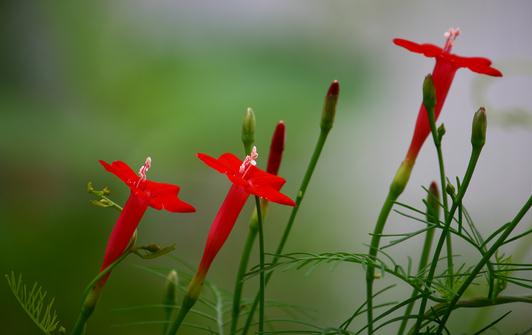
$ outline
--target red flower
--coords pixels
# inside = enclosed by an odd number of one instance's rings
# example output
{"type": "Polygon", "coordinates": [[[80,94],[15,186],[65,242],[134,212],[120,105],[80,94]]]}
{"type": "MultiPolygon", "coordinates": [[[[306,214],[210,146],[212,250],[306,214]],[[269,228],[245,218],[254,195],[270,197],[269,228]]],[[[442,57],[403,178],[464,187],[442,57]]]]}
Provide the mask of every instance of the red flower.
{"type": "Polygon", "coordinates": [[[223,154],[217,159],[202,153],[197,155],[204,163],[221,173],[226,174],[229,180],[233,183],[212,224],[210,229],[202,259],[195,279],[199,285],[205,276],[212,262],[226,240],[234,225],[238,216],[242,209],[246,201],[251,194],[257,195],[270,201],[291,206],[295,206],[295,202],[279,191],[286,181],[282,178],[257,168],[255,160],[258,157],[255,146],[250,156],[249,154],[243,162],[233,154],[229,153],[223,154]]]}
{"type": "MultiPolygon", "coordinates": [[[[455,74],[459,68],[467,68],[474,72],[497,77],[501,77],[502,73],[498,70],[492,67],[490,59],[479,57],[464,57],[451,53],[452,48],[455,40],[460,33],[459,29],[452,28],[444,35],[447,39],[443,49],[432,44],[420,44],[402,39],[394,39],[393,42],[397,45],[403,47],[412,52],[422,54],[436,59],[436,63],[432,73],[433,80],[436,92],[435,118],[437,119],[440,113],[444,103],[455,74]]],[[[430,132],[430,127],[427,113],[422,103],[421,105],[411,144],[406,157],[406,160],[413,164],[425,140],[430,132]]]]}
{"type": "MultiPolygon", "coordinates": [[[[128,245],[145,211],[149,207],[159,210],[164,209],[171,212],[194,212],[195,208],[185,202],[181,201],[178,197],[178,193],[180,188],[176,185],[154,182],[146,179],[146,174],[151,165],[151,160],[148,156],[145,163],[140,169],[138,175],[125,163],[121,161],[114,161],[111,165],[101,160],[99,161],[106,170],[114,174],[119,178],[130,188],[131,192],[129,197],[110,235],[106,249],[103,262],[100,271],[102,271],[116,260],[124,251],[128,245]]],[[[108,273],[100,282],[101,286],[105,283],[109,275],[108,273]]]]}

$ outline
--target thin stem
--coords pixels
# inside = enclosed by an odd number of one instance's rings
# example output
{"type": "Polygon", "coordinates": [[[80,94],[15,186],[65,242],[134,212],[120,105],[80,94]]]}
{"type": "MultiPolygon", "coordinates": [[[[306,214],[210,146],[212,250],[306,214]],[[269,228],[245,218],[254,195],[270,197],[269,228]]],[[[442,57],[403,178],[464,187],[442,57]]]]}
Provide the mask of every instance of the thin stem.
{"type": "Polygon", "coordinates": [[[367,310],[368,334],[373,334],[373,282],[375,278],[375,270],[374,261],[376,258],[378,251],[381,237],[385,224],[397,197],[393,192],[389,192],[381,210],[375,227],[372,236],[369,252],[370,261],[367,265],[366,276],[366,288],[367,310]]]}
{"type": "Polygon", "coordinates": [[[430,294],[430,287],[431,287],[439,257],[444,243],[449,232],[450,224],[453,217],[466,192],[470,182],[481,152],[481,149],[477,149],[473,148],[467,169],[457,195],[450,210],[439,238],[432,260],[431,266],[426,281],[425,293],[422,299],[418,314],[417,320],[415,328],[415,332],[419,331],[427,303],[428,297],[430,294]]]}
{"type": "Polygon", "coordinates": [[[256,204],[258,229],[259,243],[259,262],[260,266],[259,283],[259,334],[263,334],[264,330],[264,307],[265,291],[264,260],[264,236],[262,220],[261,207],[260,198],[257,196],[255,196],[255,200],[256,204]]]}
{"type": "MultiPolygon", "coordinates": [[[[436,123],[434,111],[434,107],[428,109],[426,105],[432,137],[436,148],[439,168],[440,175],[440,179],[442,194],[443,209],[445,222],[449,221],[448,202],[446,188],[447,188],[446,181],[445,165],[444,164],[442,149],[441,145],[442,139],[436,128],[436,123]]],[[[454,269],[452,251],[452,243],[451,234],[446,232],[446,243],[448,274],[448,284],[452,289],[453,281],[453,275],[454,269]]]]}
{"type": "Polygon", "coordinates": [[[170,323],[170,327],[168,329],[166,333],[168,335],[172,334],[176,334],[188,313],[192,308],[196,301],[196,300],[191,297],[190,295],[186,294],[183,299],[182,305],[175,320],[174,321],[170,323]]]}
{"type": "MultiPolygon", "coordinates": [[[[427,265],[430,252],[432,245],[433,237],[435,228],[429,228],[426,232],[424,243],[418,267],[418,273],[421,273],[427,265]]],[[[411,297],[412,301],[408,305],[403,316],[405,316],[401,323],[399,330],[398,335],[402,335],[406,329],[408,321],[408,317],[411,313],[413,309],[415,301],[414,299],[419,293],[414,289],[412,292],[411,297]]],[[[434,221],[438,219],[427,216],[430,221],[434,221]]]]}
{"type": "Polygon", "coordinates": [[[447,261],[447,283],[449,288],[452,289],[454,280],[454,271],[452,248],[452,240],[451,236],[452,236],[449,232],[446,237],[446,241],[447,261]]]}
{"type": "MultiPolygon", "coordinates": [[[[292,210],[288,221],[272,261],[272,268],[278,263],[291,230],[303,199],[307,188],[312,176],[327,138],[329,131],[330,130],[322,129],[319,137],[314,149],[314,151],[301,184],[295,201],[296,205],[292,210]]],[[[253,320],[254,313],[257,307],[259,298],[257,294],[254,300],[242,331],[244,335],[248,332],[253,320]]],[[[269,272],[266,276],[265,281],[265,286],[267,285],[272,276],[273,272],[269,272]]]]}
{"type": "Polygon", "coordinates": [[[501,245],[503,245],[506,238],[510,235],[521,220],[528,211],[532,205],[532,196],[530,196],[528,200],[518,213],[506,230],[501,235],[486,253],[481,260],[470,273],[469,275],[453,297],[447,308],[444,316],[441,321],[438,331],[438,335],[442,332],[444,326],[450,315],[450,314],[457,304],[460,298],[484,266],[495,253],[501,245]]]}
{"type": "MultiPolygon", "coordinates": [[[[461,308],[477,308],[493,306],[506,304],[513,303],[525,303],[532,304],[532,296],[500,296],[493,299],[483,297],[457,301],[455,305],[451,307],[453,310],[461,308]]],[[[428,321],[438,318],[446,312],[449,307],[450,309],[450,304],[446,303],[441,303],[432,307],[430,311],[427,311],[424,317],[426,318],[433,317],[428,321]]],[[[412,328],[409,334],[414,334],[412,328]]]]}
{"type": "Polygon", "coordinates": [[[237,329],[240,310],[241,297],[243,288],[244,281],[243,279],[247,270],[250,256],[258,231],[258,227],[255,223],[258,221],[257,212],[255,211],[252,217],[248,233],[242,254],[238,271],[236,278],[233,299],[232,313],[231,330],[231,334],[236,334],[237,329]]]}
{"type": "Polygon", "coordinates": [[[80,313],[76,322],[71,332],[71,335],[81,335],[85,333],[86,325],[87,322],[94,310],[101,294],[103,287],[97,282],[107,274],[117,265],[121,262],[132,252],[130,248],[122,254],[117,260],[112,263],[102,271],[91,281],[87,287],[84,292],[83,304],[80,313]]]}

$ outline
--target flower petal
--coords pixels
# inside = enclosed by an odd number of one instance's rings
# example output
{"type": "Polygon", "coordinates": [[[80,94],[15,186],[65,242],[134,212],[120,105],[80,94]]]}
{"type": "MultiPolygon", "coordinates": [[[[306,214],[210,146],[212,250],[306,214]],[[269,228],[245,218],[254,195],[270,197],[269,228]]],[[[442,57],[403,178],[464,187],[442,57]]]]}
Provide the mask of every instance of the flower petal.
{"type": "Polygon", "coordinates": [[[239,158],[234,155],[230,153],[224,153],[217,159],[205,154],[199,153],[198,152],[197,157],[205,163],[205,164],[221,173],[230,173],[234,174],[238,173],[238,171],[242,162],[239,158]]]}
{"type": "Polygon", "coordinates": [[[287,181],[283,178],[276,175],[271,174],[253,166],[248,172],[246,180],[252,185],[257,186],[264,186],[273,188],[276,190],[280,190],[285,183],[287,181]]]}
{"type": "Polygon", "coordinates": [[[148,198],[149,206],[158,210],[163,209],[172,212],[195,212],[195,208],[189,204],[179,199],[178,194],[180,189],[177,185],[162,183],[151,181],[145,181],[144,191],[148,198]]]}
{"type": "Polygon", "coordinates": [[[287,196],[270,187],[260,186],[251,186],[247,189],[252,193],[258,196],[266,199],[273,202],[290,206],[296,206],[295,202],[287,196]]]}
{"type": "Polygon", "coordinates": [[[130,187],[133,187],[137,182],[140,177],[125,163],[122,161],[115,161],[110,164],[102,160],[99,160],[100,164],[109,172],[113,173],[115,175],[119,178],[130,187]]]}
{"type": "Polygon", "coordinates": [[[427,57],[437,57],[443,53],[443,49],[435,45],[431,44],[419,44],[405,39],[395,38],[393,41],[393,43],[415,53],[419,53],[424,55],[427,57]]]}
{"type": "Polygon", "coordinates": [[[471,70],[471,71],[492,76],[498,77],[502,77],[502,72],[495,68],[491,67],[492,62],[489,59],[481,57],[464,57],[456,55],[452,55],[453,57],[453,61],[455,65],[461,67],[465,67],[471,70]]]}

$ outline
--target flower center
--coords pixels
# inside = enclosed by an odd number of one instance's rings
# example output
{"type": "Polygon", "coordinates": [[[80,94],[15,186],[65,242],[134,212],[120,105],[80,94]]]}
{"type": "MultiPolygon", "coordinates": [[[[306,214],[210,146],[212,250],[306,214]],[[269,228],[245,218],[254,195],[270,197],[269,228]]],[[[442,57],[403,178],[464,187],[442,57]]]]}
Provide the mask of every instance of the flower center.
{"type": "Polygon", "coordinates": [[[445,33],[444,34],[445,39],[446,37],[446,41],[443,49],[444,49],[445,52],[451,52],[453,46],[456,39],[460,34],[460,29],[458,28],[451,28],[445,33]]]}
{"type": "Polygon", "coordinates": [[[256,165],[256,160],[258,157],[256,146],[253,146],[251,153],[245,157],[245,158],[239,169],[239,173],[244,177],[251,167],[256,165]]]}
{"type": "Polygon", "coordinates": [[[136,186],[137,188],[143,182],[147,180],[147,173],[151,166],[151,157],[147,157],[144,164],[140,167],[138,174],[140,178],[139,179],[136,186]]]}

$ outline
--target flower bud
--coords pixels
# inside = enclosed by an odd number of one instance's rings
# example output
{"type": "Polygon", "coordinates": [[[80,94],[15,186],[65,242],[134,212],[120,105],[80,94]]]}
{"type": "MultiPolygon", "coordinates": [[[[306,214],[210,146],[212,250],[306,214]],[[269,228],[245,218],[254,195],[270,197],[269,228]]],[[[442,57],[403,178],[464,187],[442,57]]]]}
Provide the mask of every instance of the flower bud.
{"type": "Polygon", "coordinates": [[[274,131],[271,142],[269,155],[268,160],[267,168],[267,172],[272,174],[277,175],[281,164],[282,156],[284,150],[285,138],[285,131],[286,127],[283,121],[279,121],[274,131]]]}
{"type": "Polygon", "coordinates": [[[480,149],[484,146],[486,138],[487,122],[486,112],[485,108],[481,107],[474,115],[472,125],[471,143],[474,149],[480,149]]]}
{"type": "Polygon", "coordinates": [[[439,201],[439,191],[436,182],[432,182],[428,190],[426,202],[427,209],[426,211],[427,221],[434,223],[439,222],[440,208],[439,201]]]}
{"type": "Polygon", "coordinates": [[[248,108],[245,113],[242,125],[242,131],[241,138],[245,148],[246,154],[249,154],[255,141],[255,134],[256,122],[254,113],[252,109],[248,108]]]}
{"type": "MultiPolygon", "coordinates": [[[[163,302],[166,320],[170,320],[173,313],[174,308],[173,306],[177,304],[176,296],[177,292],[178,282],[178,276],[176,270],[171,270],[168,274],[166,278],[166,285],[164,294],[163,298],[163,302]]],[[[165,326],[165,332],[167,327],[165,326]]]]}
{"type": "MultiPolygon", "coordinates": [[[[176,271],[175,270],[171,270],[168,274],[166,278],[166,285],[163,300],[163,304],[168,306],[177,304],[176,303],[176,298],[178,283],[178,276],[176,271]]],[[[170,307],[170,311],[172,310],[170,307]]]]}
{"type": "Polygon", "coordinates": [[[438,127],[437,131],[438,137],[438,138],[441,142],[441,140],[445,134],[446,133],[446,129],[443,123],[438,127]]]}
{"type": "Polygon", "coordinates": [[[455,189],[454,185],[452,185],[449,181],[446,186],[446,192],[449,196],[454,197],[456,193],[456,189],[455,189]]]}
{"type": "Polygon", "coordinates": [[[334,121],[339,93],[339,82],[335,79],[330,86],[326,96],[324,105],[322,113],[321,124],[320,126],[322,131],[328,131],[332,128],[334,121]]]}
{"type": "Polygon", "coordinates": [[[431,73],[425,77],[423,84],[423,106],[424,104],[426,110],[430,113],[434,108],[436,104],[436,93],[431,73]]]}

